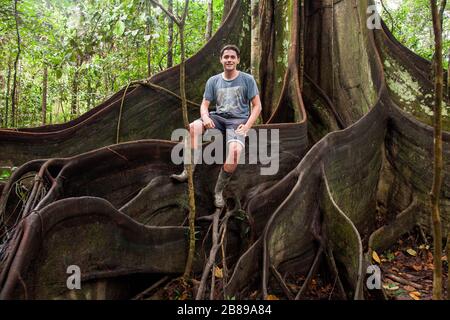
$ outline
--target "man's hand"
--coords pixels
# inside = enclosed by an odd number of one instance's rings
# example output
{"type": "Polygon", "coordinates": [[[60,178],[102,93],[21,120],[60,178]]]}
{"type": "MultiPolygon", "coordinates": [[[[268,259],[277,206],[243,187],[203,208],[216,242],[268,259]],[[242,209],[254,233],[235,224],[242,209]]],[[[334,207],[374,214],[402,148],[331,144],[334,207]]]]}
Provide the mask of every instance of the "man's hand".
{"type": "Polygon", "coordinates": [[[246,136],[250,128],[248,127],[247,126],[247,125],[242,124],[240,125],[239,125],[235,132],[240,135],[246,136]]]}
{"type": "Polygon", "coordinates": [[[202,118],[203,124],[206,129],[211,129],[215,127],[214,123],[210,117],[206,116],[205,116],[203,117],[202,118]]]}

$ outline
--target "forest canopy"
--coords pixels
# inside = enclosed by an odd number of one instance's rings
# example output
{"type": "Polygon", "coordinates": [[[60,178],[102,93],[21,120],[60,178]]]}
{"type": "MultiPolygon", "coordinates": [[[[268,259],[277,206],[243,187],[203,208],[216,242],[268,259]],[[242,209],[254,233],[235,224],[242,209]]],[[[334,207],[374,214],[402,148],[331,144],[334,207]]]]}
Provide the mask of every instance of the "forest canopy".
{"type": "MultiPolygon", "coordinates": [[[[110,0],[100,1],[84,0],[80,1],[22,0],[17,1],[17,30],[15,15],[15,1],[0,0],[0,99],[0,127],[30,127],[43,124],[42,106],[43,102],[43,90],[47,91],[45,123],[60,123],[68,121],[93,108],[115,92],[133,80],[145,79],[180,62],[179,36],[177,28],[172,26],[172,36],[170,36],[169,20],[159,8],[152,6],[148,0],[110,0]],[[16,106],[17,110],[14,120],[11,111],[14,64],[18,51],[18,33],[20,38],[20,52],[17,64],[16,106]],[[169,37],[173,39],[171,46],[169,37]]],[[[186,27],[186,53],[189,57],[205,44],[207,5],[206,1],[192,1],[186,27]]],[[[223,0],[214,0],[213,7],[212,29],[214,33],[220,24],[223,10],[223,0]]],[[[173,11],[178,15],[184,1],[172,0],[173,11]]]]}

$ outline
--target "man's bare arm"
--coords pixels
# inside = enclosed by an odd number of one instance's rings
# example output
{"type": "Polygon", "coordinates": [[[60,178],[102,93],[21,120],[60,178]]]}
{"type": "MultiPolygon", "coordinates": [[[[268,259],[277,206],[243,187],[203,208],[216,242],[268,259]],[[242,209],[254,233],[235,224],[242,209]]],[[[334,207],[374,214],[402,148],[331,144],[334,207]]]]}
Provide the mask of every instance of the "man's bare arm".
{"type": "Polygon", "coordinates": [[[203,99],[200,109],[201,118],[206,129],[215,128],[214,123],[210,117],[209,116],[209,109],[210,101],[203,99]]]}

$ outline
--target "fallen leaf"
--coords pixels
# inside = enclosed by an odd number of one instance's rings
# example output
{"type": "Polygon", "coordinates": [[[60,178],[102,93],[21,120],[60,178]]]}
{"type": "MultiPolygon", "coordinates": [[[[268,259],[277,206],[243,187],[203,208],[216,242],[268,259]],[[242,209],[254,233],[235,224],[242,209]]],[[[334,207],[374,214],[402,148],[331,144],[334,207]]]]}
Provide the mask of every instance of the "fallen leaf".
{"type": "Polygon", "coordinates": [[[375,261],[379,264],[381,264],[381,262],[380,258],[376,252],[375,249],[372,253],[372,257],[374,261],[375,261]]]}
{"type": "Polygon", "coordinates": [[[411,292],[410,291],[409,296],[415,300],[420,300],[421,293],[417,291],[412,291],[414,292],[411,292]]]}
{"type": "Polygon", "coordinates": [[[289,283],[287,284],[289,288],[295,291],[298,291],[301,287],[297,285],[289,283]]]}
{"type": "Polygon", "coordinates": [[[410,248],[406,250],[408,254],[410,254],[412,256],[417,256],[417,252],[411,248],[410,248]]]}
{"type": "Polygon", "coordinates": [[[391,270],[398,272],[400,271],[398,268],[394,267],[392,267],[391,270]]]}
{"type": "Polygon", "coordinates": [[[410,291],[409,296],[415,300],[420,300],[420,297],[415,295],[411,292],[410,291]]]}
{"type": "Polygon", "coordinates": [[[223,278],[223,273],[222,269],[216,266],[214,272],[215,277],[218,278],[223,278]]]}
{"type": "Polygon", "coordinates": [[[185,292],[183,292],[181,296],[179,296],[178,300],[187,300],[188,298],[188,294],[185,292]]]}
{"type": "Polygon", "coordinates": [[[395,283],[389,283],[391,284],[383,285],[383,288],[391,291],[394,291],[399,289],[399,286],[394,284],[395,283]]]}
{"type": "Polygon", "coordinates": [[[423,244],[419,246],[419,249],[426,250],[427,250],[431,247],[428,245],[423,244]]]}
{"type": "Polygon", "coordinates": [[[441,261],[447,261],[447,257],[448,256],[444,255],[441,257],[441,261]]]}
{"type": "Polygon", "coordinates": [[[407,285],[403,286],[403,288],[409,292],[412,292],[416,290],[414,287],[407,285]]]}
{"type": "Polygon", "coordinates": [[[266,300],[279,300],[279,298],[275,295],[268,295],[266,300]]]}
{"type": "Polygon", "coordinates": [[[417,264],[413,264],[411,267],[416,271],[421,271],[422,269],[422,265],[417,264]]]}

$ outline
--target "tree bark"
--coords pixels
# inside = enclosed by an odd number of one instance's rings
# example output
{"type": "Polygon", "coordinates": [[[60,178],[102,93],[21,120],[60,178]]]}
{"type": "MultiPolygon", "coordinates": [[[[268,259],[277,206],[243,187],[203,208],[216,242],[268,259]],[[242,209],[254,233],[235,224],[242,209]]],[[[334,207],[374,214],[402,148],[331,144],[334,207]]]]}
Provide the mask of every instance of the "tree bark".
{"type": "Polygon", "coordinates": [[[88,110],[89,110],[93,107],[94,103],[93,94],[94,94],[92,86],[92,80],[89,74],[87,76],[87,100],[88,110]]]}
{"type": "MultiPolygon", "coordinates": [[[[167,68],[169,68],[173,66],[173,48],[174,40],[173,35],[174,37],[174,23],[171,18],[168,18],[168,43],[167,64],[167,68]]],[[[168,12],[173,13],[173,0],[169,0],[168,3],[168,12]]]]}
{"type": "Polygon", "coordinates": [[[233,1],[235,0],[224,0],[224,6],[222,18],[222,24],[224,20],[226,18],[232,7],[233,1]]]}
{"type": "Polygon", "coordinates": [[[436,0],[430,0],[432,13],[435,48],[434,60],[435,70],[434,118],[434,152],[433,175],[433,182],[430,197],[432,211],[431,216],[433,224],[433,241],[434,247],[433,262],[434,266],[433,273],[433,300],[442,300],[442,263],[441,259],[442,251],[442,229],[439,204],[441,191],[443,159],[442,152],[442,119],[443,75],[442,48],[442,33],[439,13],[436,0]]]}
{"type": "Polygon", "coordinates": [[[19,60],[21,51],[21,41],[19,29],[19,19],[17,7],[18,0],[14,0],[14,9],[15,23],[17,38],[17,52],[14,64],[14,73],[13,80],[11,108],[11,123],[12,127],[16,127],[16,108],[18,108],[17,89],[17,84],[18,64],[19,60]]]}
{"type": "MultiPolygon", "coordinates": [[[[447,265],[449,264],[450,258],[450,232],[448,232],[447,237],[446,245],[446,249],[447,265]]],[[[447,292],[446,299],[449,300],[450,300],[450,275],[449,277],[447,272],[447,292]]]]}
{"type": "Polygon", "coordinates": [[[260,0],[252,0],[251,3],[251,72],[255,79],[259,88],[261,83],[260,78],[260,72],[261,54],[262,56],[261,50],[260,27],[260,0]]]}
{"type": "Polygon", "coordinates": [[[79,75],[79,65],[78,62],[75,68],[72,80],[71,104],[71,119],[75,118],[78,112],[78,99],[79,79],[78,81],[79,75]]]}
{"type": "Polygon", "coordinates": [[[47,95],[48,75],[48,68],[47,64],[44,63],[43,69],[43,73],[42,92],[42,124],[44,125],[46,124],[47,112],[47,95]]]}
{"type": "Polygon", "coordinates": [[[9,109],[9,105],[11,78],[11,73],[12,65],[11,67],[12,60],[12,56],[10,53],[8,61],[8,69],[6,85],[5,105],[5,114],[3,126],[6,128],[8,127],[9,109]]]}
{"type": "Polygon", "coordinates": [[[305,35],[305,0],[300,0],[300,14],[299,12],[300,20],[300,34],[299,38],[300,54],[299,77],[300,81],[300,89],[303,90],[304,73],[305,47],[304,39],[305,35]]]}
{"type": "Polygon", "coordinates": [[[211,37],[212,36],[213,20],[214,13],[213,12],[213,0],[207,0],[207,7],[206,20],[205,37],[205,41],[208,41],[211,37]]]}
{"type": "MultiPolygon", "coordinates": [[[[151,48],[152,43],[151,26],[150,19],[148,18],[146,22],[146,32],[149,37],[149,39],[146,47],[147,53],[147,76],[149,79],[152,75],[152,66],[151,62],[152,52],[152,46],[151,48]]],[[[150,1],[148,0],[147,3],[147,17],[151,17],[152,11],[151,13],[151,8],[150,1]]]]}

